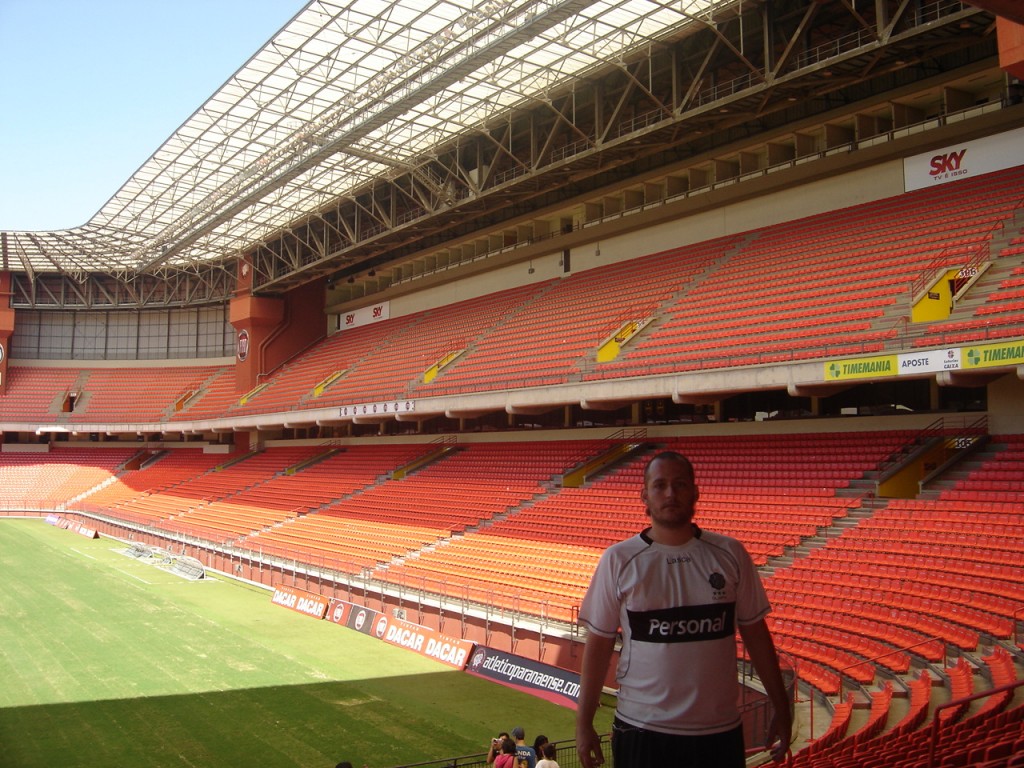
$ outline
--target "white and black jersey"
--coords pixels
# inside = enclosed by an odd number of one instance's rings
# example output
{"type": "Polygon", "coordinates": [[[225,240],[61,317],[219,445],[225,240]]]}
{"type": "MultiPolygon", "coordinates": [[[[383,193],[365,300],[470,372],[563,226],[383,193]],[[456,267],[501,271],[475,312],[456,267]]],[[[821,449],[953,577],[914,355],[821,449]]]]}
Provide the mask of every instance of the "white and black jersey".
{"type": "Polygon", "coordinates": [[[626,723],[660,732],[687,735],[719,733],[739,726],[735,626],[757,622],[771,609],[755,566],[742,544],[731,537],[698,530],[695,537],[682,546],[665,546],[651,540],[647,531],[611,546],[603,553],[581,607],[580,620],[595,634],[613,638],[621,628],[623,639],[617,674],[619,686],[617,716],[626,723]]]}

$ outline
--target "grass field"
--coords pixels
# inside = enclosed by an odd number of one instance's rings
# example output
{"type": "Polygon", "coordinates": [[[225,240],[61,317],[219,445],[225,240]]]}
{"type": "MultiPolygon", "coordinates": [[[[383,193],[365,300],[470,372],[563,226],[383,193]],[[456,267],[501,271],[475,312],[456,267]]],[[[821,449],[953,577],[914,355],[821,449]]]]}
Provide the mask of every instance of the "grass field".
{"type": "Polygon", "coordinates": [[[128,766],[232,766],[331,768],[340,760],[381,768],[480,752],[494,733],[522,724],[530,739],[541,731],[554,741],[573,737],[573,711],[474,677],[347,629],[272,605],[269,592],[220,577],[191,582],[121,554],[122,543],[109,539],[90,540],[35,519],[0,521],[0,764],[5,768],[128,766]]]}

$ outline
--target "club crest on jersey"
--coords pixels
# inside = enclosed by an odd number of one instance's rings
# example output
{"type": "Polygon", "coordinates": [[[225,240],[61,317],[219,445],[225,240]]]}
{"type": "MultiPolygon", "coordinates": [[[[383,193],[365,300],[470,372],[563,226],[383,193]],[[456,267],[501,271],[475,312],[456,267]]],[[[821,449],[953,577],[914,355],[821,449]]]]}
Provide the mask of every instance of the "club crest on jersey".
{"type": "Polygon", "coordinates": [[[725,578],[720,572],[714,572],[708,577],[708,581],[714,592],[714,598],[717,600],[724,598],[726,594],[725,589],[727,583],[725,578]]]}

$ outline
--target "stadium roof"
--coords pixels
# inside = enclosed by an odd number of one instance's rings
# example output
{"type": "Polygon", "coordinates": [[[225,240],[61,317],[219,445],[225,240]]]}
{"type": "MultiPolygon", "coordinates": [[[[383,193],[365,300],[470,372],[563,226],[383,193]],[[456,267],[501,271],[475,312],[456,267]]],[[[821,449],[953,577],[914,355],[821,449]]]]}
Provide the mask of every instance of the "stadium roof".
{"type": "Polygon", "coordinates": [[[406,171],[415,158],[515,107],[527,104],[601,64],[668,36],[682,26],[728,3],[717,0],[350,0],[313,0],[216,92],[143,165],[88,223],[67,231],[3,233],[6,268],[28,272],[117,273],[144,272],[159,267],[183,267],[235,257],[272,236],[290,222],[364,186],[368,181],[406,171]]]}

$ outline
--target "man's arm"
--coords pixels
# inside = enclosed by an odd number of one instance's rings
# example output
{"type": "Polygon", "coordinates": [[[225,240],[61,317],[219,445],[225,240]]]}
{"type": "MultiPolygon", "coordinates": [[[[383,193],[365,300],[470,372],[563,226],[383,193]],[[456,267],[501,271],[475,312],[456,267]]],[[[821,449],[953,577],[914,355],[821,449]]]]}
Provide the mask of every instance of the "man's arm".
{"type": "Polygon", "coordinates": [[[739,626],[739,631],[749,656],[771,702],[774,712],[769,733],[771,753],[774,760],[779,761],[784,759],[790,744],[792,733],[792,725],[790,704],[786,691],[774,643],[765,621],[761,620],[752,624],[739,626]]]}
{"type": "Polygon", "coordinates": [[[603,764],[604,758],[600,745],[600,741],[593,724],[594,717],[600,702],[600,697],[608,670],[615,644],[615,637],[605,637],[589,632],[585,644],[581,669],[581,684],[576,717],[576,746],[583,768],[594,768],[603,764]]]}

